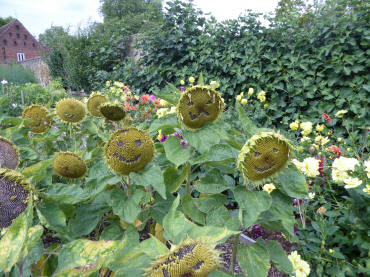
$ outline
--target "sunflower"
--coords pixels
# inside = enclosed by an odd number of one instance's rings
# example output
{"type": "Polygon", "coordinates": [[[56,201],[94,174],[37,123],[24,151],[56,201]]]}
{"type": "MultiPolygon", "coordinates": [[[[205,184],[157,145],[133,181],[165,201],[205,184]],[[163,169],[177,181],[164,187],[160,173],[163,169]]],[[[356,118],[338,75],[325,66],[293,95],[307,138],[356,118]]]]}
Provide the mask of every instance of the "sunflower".
{"type": "Polygon", "coordinates": [[[70,152],[58,152],[55,159],[54,160],[53,165],[53,169],[61,176],[68,178],[74,178],[74,179],[83,177],[87,171],[87,167],[85,163],[77,154],[70,152]]]}
{"type": "Polygon", "coordinates": [[[101,113],[99,108],[101,104],[102,104],[109,101],[108,97],[98,92],[93,92],[90,96],[87,101],[87,108],[91,115],[95,116],[96,117],[103,117],[103,114],[101,113]]]}
{"type": "Polygon", "coordinates": [[[34,133],[42,133],[44,132],[51,127],[52,121],[51,117],[50,119],[49,117],[49,113],[48,109],[43,106],[35,104],[28,106],[23,110],[22,117],[27,120],[31,120],[31,123],[27,124],[26,127],[29,128],[33,128],[30,130],[34,133]]]}
{"type": "Polygon", "coordinates": [[[121,174],[127,175],[131,172],[137,172],[144,168],[147,163],[151,161],[154,155],[154,144],[152,139],[146,132],[132,127],[131,127],[118,130],[111,135],[109,140],[106,144],[104,154],[106,161],[112,170],[121,174]]]}
{"type": "Polygon", "coordinates": [[[113,103],[111,102],[108,102],[101,104],[99,107],[101,114],[107,119],[113,121],[121,121],[119,120],[125,119],[124,118],[126,114],[124,108],[121,104],[117,102],[113,103]]]}
{"type": "Polygon", "coordinates": [[[260,132],[260,133],[253,135],[244,145],[239,153],[238,160],[238,167],[242,173],[245,180],[256,183],[260,183],[272,178],[272,176],[287,166],[288,162],[292,156],[292,147],[288,140],[278,133],[272,132],[260,132]]]}
{"type": "Polygon", "coordinates": [[[67,98],[60,100],[56,105],[56,112],[60,119],[65,122],[68,123],[77,123],[83,120],[86,114],[86,110],[84,105],[82,102],[72,98],[67,98]]]}
{"type": "Polygon", "coordinates": [[[3,167],[15,170],[18,166],[20,162],[20,157],[18,148],[10,141],[5,138],[0,136],[0,168],[3,167]]]}
{"type": "Polygon", "coordinates": [[[164,277],[168,276],[175,277],[181,277],[185,276],[192,277],[206,277],[219,263],[219,252],[202,240],[200,239],[194,240],[188,239],[175,246],[173,246],[169,252],[161,256],[155,261],[151,263],[152,267],[146,270],[146,276],[151,277],[164,277]]]}
{"type": "Polygon", "coordinates": [[[197,85],[187,89],[182,93],[179,101],[177,105],[177,113],[178,117],[185,126],[189,129],[199,129],[203,127],[206,123],[216,121],[222,113],[224,106],[224,101],[220,93],[213,89],[212,87],[206,86],[197,85]]]}
{"type": "Polygon", "coordinates": [[[9,227],[14,219],[16,218],[26,209],[31,193],[34,189],[30,182],[20,173],[13,170],[9,169],[0,168],[0,228],[4,228],[9,227]]]}

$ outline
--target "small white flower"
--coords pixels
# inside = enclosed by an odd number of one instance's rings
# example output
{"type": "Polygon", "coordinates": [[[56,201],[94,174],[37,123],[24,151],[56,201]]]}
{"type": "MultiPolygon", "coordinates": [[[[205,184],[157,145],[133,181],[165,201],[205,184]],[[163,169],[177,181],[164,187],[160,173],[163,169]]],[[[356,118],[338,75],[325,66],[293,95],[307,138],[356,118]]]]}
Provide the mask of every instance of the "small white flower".
{"type": "Polygon", "coordinates": [[[357,178],[354,178],[350,177],[346,179],[345,178],[344,183],[346,183],[346,185],[344,186],[346,189],[350,189],[355,188],[361,185],[362,183],[362,181],[357,178]]]}
{"type": "Polygon", "coordinates": [[[263,190],[266,191],[270,194],[276,187],[275,188],[274,184],[270,183],[272,184],[266,184],[263,186],[263,190]]]}
{"type": "Polygon", "coordinates": [[[341,118],[345,115],[343,114],[345,114],[349,111],[345,110],[339,110],[335,115],[336,117],[341,118]]]}
{"type": "Polygon", "coordinates": [[[336,182],[341,182],[339,183],[343,182],[347,177],[348,179],[348,173],[346,171],[333,169],[332,172],[332,179],[336,182]]]}
{"type": "Polygon", "coordinates": [[[309,199],[313,199],[315,197],[315,193],[311,192],[309,194],[308,192],[308,197],[309,199]]]}
{"type": "Polygon", "coordinates": [[[17,108],[18,105],[16,103],[12,103],[12,107],[15,108],[17,108]]]}
{"type": "Polygon", "coordinates": [[[368,160],[364,162],[365,170],[367,173],[367,177],[370,178],[370,160],[368,160]]]}
{"type": "Polygon", "coordinates": [[[2,86],[3,85],[9,84],[8,83],[8,81],[4,79],[1,81],[2,86]]]}

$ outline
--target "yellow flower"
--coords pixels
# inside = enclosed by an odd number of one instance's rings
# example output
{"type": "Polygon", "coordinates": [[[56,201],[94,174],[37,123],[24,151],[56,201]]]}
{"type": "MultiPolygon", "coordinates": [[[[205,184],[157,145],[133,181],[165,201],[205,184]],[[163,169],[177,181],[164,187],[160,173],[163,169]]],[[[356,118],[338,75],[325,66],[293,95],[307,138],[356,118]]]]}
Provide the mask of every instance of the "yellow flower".
{"type": "Polygon", "coordinates": [[[308,192],[308,197],[309,199],[313,199],[315,197],[315,193],[311,192],[309,194],[308,192]]]}
{"type": "Polygon", "coordinates": [[[177,107],[173,106],[169,109],[171,110],[167,113],[170,114],[175,114],[176,112],[176,108],[177,107]]]}
{"type": "Polygon", "coordinates": [[[185,84],[184,80],[180,80],[180,84],[182,85],[186,85],[185,84]]]}
{"type": "Polygon", "coordinates": [[[107,81],[106,84],[107,88],[108,87],[111,85],[111,81],[107,81]]]}
{"type": "Polygon", "coordinates": [[[160,105],[161,107],[165,107],[169,105],[169,102],[165,101],[167,100],[161,99],[160,100],[160,105]]]}
{"type": "Polygon", "coordinates": [[[134,96],[135,100],[139,100],[139,96],[137,95],[134,96]]]}
{"type": "Polygon", "coordinates": [[[254,89],[253,88],[249,88],[248,93],[248,95],[253,95],[254,91],[254,89]]]}
{"type": "Polygon", "coordinates": [[[266,103],[267,104],[264,104],[265,109],[266,108],[270,105],[266,103]]]}
{"type": "Polygon", "coordinates": [[[157,140],[160,141],[162,137],[162,133],[161,128],[158,132],[157,140]]]}
{"type": "Polygon", "coordinates": [[[309,264],[305,261],[301,259],[300,255],[297,254],[297,251],[293,251],[288,257],[291,262],[293,267],[293,271],[295,272],[295,276],[298,277],[304,277],[308,276],[310,272],[310,268],[309,264]]]}
{"type": "Polygon", "coordinates": [[[290,124],[289,126],[291,130],[295,131],[298,130],[299,126],[299,121],[297,120],[291,123],[290,124]]]}
{"type": "Polygon", "coordinates": [[[241,100],[241,104],[243,105],[247,104],[248,100],[244,98],[244,99],[241,100]]]}
{"type": "Polygon", "coordinates": [[[370,185],[366,185],[366,188],[363,189],[363,193],[364,192],[370,195],[370,185]]]}
{"type": "Polygon", "coordinates": [[[312,132],[312,122],[306,121],[308,122],[302,122],[300,125],[301,129],[302,127],[302,132],[303,136],[306,136],[312,132]]]}
{"type": "Polygon", "coordinates": [[[337,138],[337,141],[340,142],[342,141],[342,138],[337,138]]]}
{"type": "Polygon", "coordinates": [[[242,98],[241,94],[240,96],[239,94],[236,98],[237,101],[240,102],[242,98]]]}
{"type": "Polygon", "coordinates": [[[317,132],[321,132],[325,129],[325,125],[323,124],[320,124],[316,125],[316,130],[317,132]]]}
{"type": "Polygon", "coordinates": [[[321,141],[323,137],[320,135],[315,137],[315,142],[317,143],[321,141]]]}
{"type": "Polygon", "coordinates": [[[266,101],[266,97],[265,94],[266,94],[263,90],[261,91],[257,94],[257,99],[259,99],[261,103],[265,102],[266,101]]]}
{"type": "Polygon", "coordinates": [[[365,170],[367,173],[367,177],[370,178],[370,160],[368,160],[364,162],[365,170]]]}
{"type": "Polygon", "coordinates": [[[323,137],[321,141],[321,144],[324,145],[328,143],[329,141],[330,143],[330,139],[327,137],[323,137]]]}
{"type": "Polygon", "coordinates": [[[336,117],[341,118],[345,115],[343,114],[345,114],[349,111],[345,110],[339,110],[335,115],[336,117]]]}
{"type": "Polygon", "coordinates": [[[333,249],[329,249],[329,253],[332,254],[334,253],[334,250],[333,249]]]}
{"type": "Polygon", "coordinates": [[[166,108],[161,108],[156,111],[156,116],[157,114],[158,118],[160,118],[166,115],[167,115],[167,114],[169,110],[166,108]]]}
{"type": "Polygon", "coordinates": [[[270,194],[276,187],[275,188],[274,184],[270,183],[272,184],[266,184],[263,186],[263,190],[266,191],[270,194]]]}
{"type": "Polygon", "coordinates": [[[320,174],[319,171],[319,165],[320,161],[315,158],[311,157],[303,160],[303,166],[301,170],[301,172],[307,176],[312,178],[315,177],[320,174]]]}
{"type": "Polygon", "coordinates": [[[194,83],[195,81],[194,77],[190,76],[192,77],[189,77],[189,81],[190,83],[194,83]]]}
{"type": "Polygon", "coordinates": [[[308,141],[311,139],[309,137],[305,136],[303,136],[300,141],[303,142],[308,141]]]}
{"type": "Polygon", "coordinates": [[[349,170],[354,171],[356,165],[359,165],[359,161],[354,158],[347,158],[342,156],[339,158],[335,159],[332,165],[333,169],[339,170],[341,171],[345,171],[349,170]]]}
{"type": "Polygon", "coordinates": [[[334,169],[332,171],[332,177],[333,181],[340,183],[344,181],[348,176],[348,173],[346,171],[334,169]]]}
{"type": "Polygon", "coordinates": [[[361,185],[362,183],[362,181],[357,178],[348,177],[348,178],[344,180],[345,185],[344,188],[348,189],[355,188],[361,185]]]}

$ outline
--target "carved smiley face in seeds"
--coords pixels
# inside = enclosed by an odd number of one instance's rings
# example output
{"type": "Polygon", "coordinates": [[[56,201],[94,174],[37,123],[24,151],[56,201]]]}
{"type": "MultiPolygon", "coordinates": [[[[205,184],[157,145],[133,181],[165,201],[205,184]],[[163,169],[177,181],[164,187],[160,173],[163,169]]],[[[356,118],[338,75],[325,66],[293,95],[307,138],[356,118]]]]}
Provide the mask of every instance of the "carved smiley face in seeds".
{"type": "Polygon", "coordinates": [[[271,176],[276,173],[285,166],[290,158],[290,153],[291,147],[288,141],[281,135],[270,132],[265,132],[253,136],[253,137],[246,142],[239,154],[238,162],[238,166],[242,172],[245,179],[255,182],[261,181],[271,176]]]}
{"type": "Polygon", "coordinates": [[[220,115],[224,107],[224,103],[222,98],[220,94],[210,87],[202,86],[195,86],[187,89],[181,96],[179,102],[177,106],[177,112],[178,116],[184,125],[190,129],[197,129],[201,128],[208,122],[212,122],[216,120],[220,115]]]}
{"type": "Polygon", "coordinates": [[[66,98],[59,101],[56,105],[55,109],[58,116],[61,120],[67,123],[75,123],[79,122],[83,120],[86,114],[85,106],[82,102],[75,99],[70,98],[66,98]]]}
{"type": "Polygon", "coordinates": [[[51,126],[52,122],[51,118],[48,117],[49,113],[48,109],[40,105],[30,105],[23,110],[22,117],[25,119],[32,121],[32,122],[26,125],[26,127],[32,128],[31,132],[36,133],[42,133],[47,130],[51,126]]]}
{"type": "Polygon", "coordinates": [[[145,132],[132,127],[118,130],[112,134],[105,147],[105,158],[111,169],[123,175],[127,175],[131,172],[137,172],[144,168],[147,163],[151,161],[154,155],[154,144],[152,138],[145,132]]]}

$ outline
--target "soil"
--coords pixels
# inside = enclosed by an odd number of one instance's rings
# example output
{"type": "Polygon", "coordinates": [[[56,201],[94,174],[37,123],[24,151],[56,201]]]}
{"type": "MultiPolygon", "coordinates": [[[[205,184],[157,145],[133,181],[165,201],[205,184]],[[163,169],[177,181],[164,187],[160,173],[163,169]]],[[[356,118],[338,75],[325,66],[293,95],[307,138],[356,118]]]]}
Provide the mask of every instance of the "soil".
{"type": "MultiPolygon", "coordinates": [[[[255,240],[259,237],[265,240],[274,240],[280,243],[280,244],[288,255],[291,251],[293,244],[285,239],[279,231],[271,231],[264,228],[260,226],[258,227],[252,226],[242,231],[242,233],[255,240]]],[[[222,244],[220,244],[215,248],[222,252],[221,257],[221,262],[223,266],[225,271],[230,272],[230,269],[232,257],[232,252],[233,238],[231,238],[222,244]]],[[[268,273],[268,277],[286,277],[289,276],[278,271],[275,267],[271,266],[268,273]]],[[[243,272],[237,261],[234,269],[234,273],[238,274],[242,274],[243,272]]]]}

